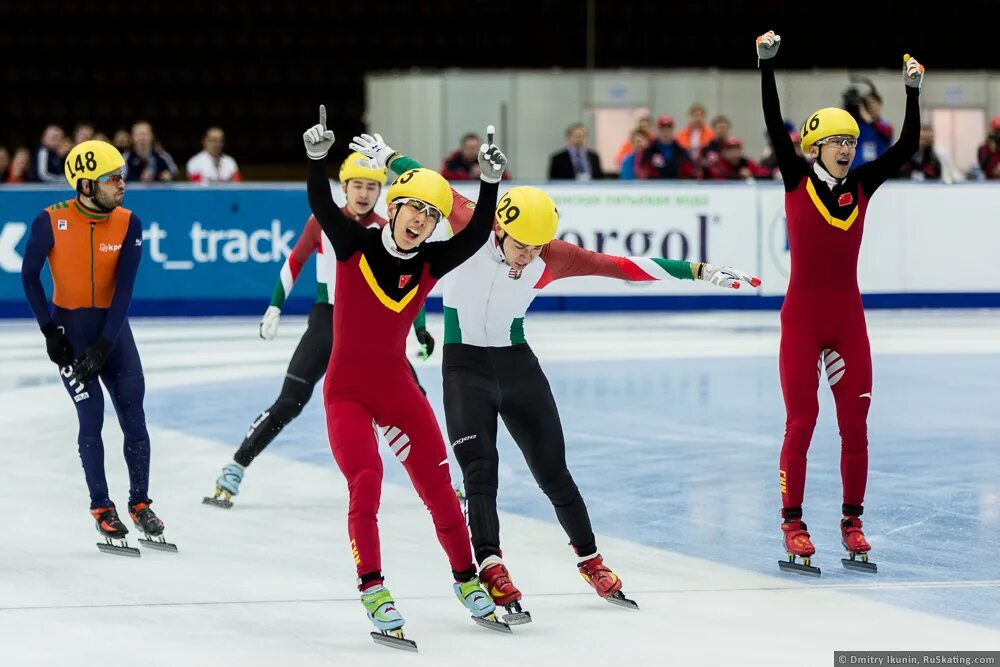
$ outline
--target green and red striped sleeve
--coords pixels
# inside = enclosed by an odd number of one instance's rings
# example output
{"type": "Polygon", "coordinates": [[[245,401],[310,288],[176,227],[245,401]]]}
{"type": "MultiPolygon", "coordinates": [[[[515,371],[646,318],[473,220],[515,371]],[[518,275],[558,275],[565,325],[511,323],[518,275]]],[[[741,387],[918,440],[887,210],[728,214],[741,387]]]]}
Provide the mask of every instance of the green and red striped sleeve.
{"type": "Polygon", "coordinates": [[[630,281],[651,281],[671,278],[685,280],[694,280],[698,264],[685,261],[660,258],[636,257],[622,257],[597,253],[560,240],[554,240],[545,246],[540,255],[547,267],[535,287],[539,289],[556,280],[563,278],[585,276],[597,276],[630,281]]]}
{"type": "Polygon", "coordinates": [[[310,216],[301,234],[291,252],[282,266],[279,279],[275,286],[270,304],[278,308],[282,307],[300,274],[303,266],[309,258],[321,246],[321,229],[315,216],[310,216]]]}

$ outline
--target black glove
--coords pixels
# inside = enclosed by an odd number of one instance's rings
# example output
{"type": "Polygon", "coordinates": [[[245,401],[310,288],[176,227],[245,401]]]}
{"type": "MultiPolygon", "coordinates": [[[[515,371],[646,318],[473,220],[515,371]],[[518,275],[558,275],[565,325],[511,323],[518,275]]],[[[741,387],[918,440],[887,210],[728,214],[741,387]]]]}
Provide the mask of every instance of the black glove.
{"type": "Polygon", "coordinates": [[[84,385],[98,375],[115,343],[102,336],[73,362],[72,379],[84,385]]]}
{"type": "Polygon", "coordinates": [[[73,352],[72,345],[65,333],[64,328],[58,325],[52,320],[40,328],[45,337],[47,353],[51,361],[55,363],[61,368],[73,363],[73,352]]]}
{"type": "Polygon", "coordinates": [[[435,341],[429,332],[425,327],[421,327],[415,330],[415,334],[418,342],[422,345],[423,349],[419,355],[424,359],[429,358],[433,352],[435,347],[435,341]]]}

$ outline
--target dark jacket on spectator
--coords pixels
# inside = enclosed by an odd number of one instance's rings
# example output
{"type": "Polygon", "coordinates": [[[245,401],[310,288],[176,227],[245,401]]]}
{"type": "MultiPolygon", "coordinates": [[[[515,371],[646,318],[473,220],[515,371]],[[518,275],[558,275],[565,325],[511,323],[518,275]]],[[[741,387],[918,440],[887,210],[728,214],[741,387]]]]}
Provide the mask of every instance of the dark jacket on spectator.
{"type": "Polygon", "coordinates": [[[164,172],[170,173],[175,180],[178,174],[176,166],[168,154],[153,149],[148,158],[144,158],[136,153],[129,151],[123,155],[127,167],[126,181],[141,181],[143,173],[148,170],[153,172],[153,182],[158,182],[164,172]]]}
{"type": "Polygon", "coordinates": [[[650,174],[650,178],[659,179],[691,179],[697,176],[694,164],[685,149],[677,143],[665,144],[656,139],[644,152],[642,163],[644,170],[650,174]]]}
{"type": "Polygon", "coordinates": [[[899,174],[899,178],[913,178],[914,174],[923,174],[922,180],[940,180],[942,177],[942,164],[932,148],[919,149],[907,162],[902,165],[899,174]]]}
{"type": "Polygon", "coordinates": [[[42,145],[36,153],[33,162],[31,170],[37,180],[43,182],[64,182],[65,178],[64,169],[64,158],[42,145]]]}
{"type": "MultiPolygon", "coordinates": [[[[576,171],[572,162],[568,149],[565,149],[552,155],[550,161],[548,178],[551,180],[576,180],[576,171]]],[[[596,152],[586,149],[586,155],[591,179],[602,179],[606,177],[601,169],[599,157],[596,152]]]]}

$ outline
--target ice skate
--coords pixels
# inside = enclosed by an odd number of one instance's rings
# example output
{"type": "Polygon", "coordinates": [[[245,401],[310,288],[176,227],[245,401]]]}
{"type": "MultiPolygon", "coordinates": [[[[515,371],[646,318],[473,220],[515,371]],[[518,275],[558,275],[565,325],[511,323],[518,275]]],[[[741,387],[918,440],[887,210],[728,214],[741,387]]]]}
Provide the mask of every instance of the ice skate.
{"type": "Polygon", "coordinates": [[[115,508],[111,507],[92,509],[91,513],[96,523],[97,530],[105,539],[105,543],[97,543],[98,549],[103,553],[133,557],[140,557],[140,552],[138,548],[128,546],[125,536],[128,534],[128,530],[120,519],[115,508]]]}
{"type": "Polygon", "coordinates": [[[234,462],[228,464],[223,468],[221,473],[216,482],[216,489],[213,497],[203,497],[203,504],[211,505],[226,509],[230,509],[233,505],[231,498],[239,494],[239,487],[244,475],[245,468],[234,462]]]}
{"type": "Polygon", "coordinates": [[[878,572],[876,563],[869,561],[869,552],[871,548],[862,531],[862,520],[855,516],[845,517],[841,523],[842,544],[847,551],[849,557],[841,559],[842,565],[847,569],[854,571],[874,574],[878,572]]]}
{"type": "Polygon", "coordinates": [[[639,606],[635,601],[626,597],[622,591],[622,582],[614,572],[604,564],[601,554],[595,554],[578,564],[578,570],[583,578],[595,591],[601,598],[617,606],[638,610],[639,606]]]}
{"type": "Polygon", "coordinates": [[[815,548],[811,541],[806,524],[799,519],[794,519],[783,522],[782,527],[788,560],[778,562],[781,571],[819,577],[821,573],[820,568],[811,566],[811,558],[815,553],[815,548]],[[802,563],[796,562],[796,558],[802,558],[802,563]]]}
{"type": "Polygon", "coordinates": [[[511,632],[509,625],[499,620],[495,615],[496,606],[491,597],[483,588],[478,577],[474,577],[468,581],[454,584],[453,589],[456,596],[459,600],[472,614],[472,620],[482,627],[493,630],[507,633],[511,632]]]}
{"type": "Polygon", "coordinates": [[[368,617],[379,631],[369,633],[375,643],[397,649],[416,652],[418,649],[415,641],[404,638],[403,626],[405,622],[400,612],[396,609],[395,602],[388,589],[380,584],[365,591],[361,596],[361,600],[366,609],[368,617]]]}
{"type": "Polygon", "coordinates": [[[145,537],[138,540],[141,546],[161,551],[176,553],[177,549],[175,544],[167,542],[163,536],[165,525],[156,515],[147,503],[143,502],[129,505],[129,514],[136,527],[144,532],[145,537]]]}
{"type": "Polygon", "coordinates": [[[480,576],[481,583],[490,595],[496,605],[504,607],[508,613],[501,618],[507,625],[518,625],[532,622],[530,612],[524,611],[521,606],[520,601],[522,597],[521,593],[512,582],[508,571],[498,556],[490,556],[483,561],[480,576]]]}

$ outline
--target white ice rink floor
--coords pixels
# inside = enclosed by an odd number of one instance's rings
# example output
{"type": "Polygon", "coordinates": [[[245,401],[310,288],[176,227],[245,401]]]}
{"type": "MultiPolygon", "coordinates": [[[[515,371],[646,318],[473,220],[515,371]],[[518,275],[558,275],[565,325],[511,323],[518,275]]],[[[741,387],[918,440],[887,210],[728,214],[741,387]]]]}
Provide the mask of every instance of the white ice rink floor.
{"type": "MultiPolygon", "coordinates": [[[[821,419],[812,445],[805,508],[824,576],[817,580],[779,573],[775,562],[782,557],[776,468],[784,422],[777,376],[777,313],[529,316],[526,332],[553,385],[567,438],[569,464],[589,506],[600,549],[642,611],[631,612],[601,602],[579,577],[565,536],[506,433],[501,443],[501,518],[505,558],[535,620],[506,637],[474,626],[452,595],[449,568],[421,504],[386,448],[386,488],[380,515],[385,574],[419,655],[375,646],[354,585],[354,567],[346,537],[346,488],[328,449],[319,391],[303,413],[249,469],[234,509],[223,511],[200,504],[251,422],[274,398],[305,318],[285,317],[276,342],[258,340],[255,319],[132,320],[147,376],[146,408],[153,448],[151,495],[179,554],[146,552],[137,560],[99,554],[77,451],[75,415],[33,322],[0,322],[0,398],[3,432],[0,460],[6,524],[0,579],[0,665],[373,665],[388,664],[461,665],[831,665],[834,650],[1000,650],[1000,312],[870,312],[876,396],[870,421],[871,469],[865,519],[880,574],[871,578],[839,567],[839,448],[828,389],[821,385],[821,419]]],[[[111,498],[125,506],[127,485],[117,423],[109,413],[104,430],[111,498]]],[[[417,368],[440,417],[440,351],[417,368]]],[[[430,316],[431,330],[441,339],[441,319],[430,316]]]]}

